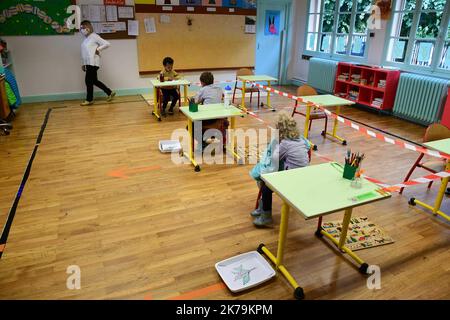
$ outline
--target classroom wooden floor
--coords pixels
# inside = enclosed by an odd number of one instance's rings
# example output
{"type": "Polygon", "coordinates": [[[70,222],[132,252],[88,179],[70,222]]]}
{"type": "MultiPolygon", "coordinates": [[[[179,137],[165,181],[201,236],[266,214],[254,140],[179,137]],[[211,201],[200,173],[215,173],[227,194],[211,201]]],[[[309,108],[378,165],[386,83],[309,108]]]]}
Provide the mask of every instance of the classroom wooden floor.
{"type": "MultiPolygon", "coordinates": [[[[0,262],[0,299],[168,299],[180,297],[190,299],[293,299],[292,290],[284,278],[279,277],[255,289],[239,294],[233,294],[217,284],[221,281],[213,265],[220,260],[255,249],[263,241],[272,251],[276,251],[281,201],[274,195],[274,229],[256,229],[249,214],[254,206],[257,188],[248,173],[252,165],[226,165],[204,166],[200,173],[195,173],[191,165],[173,165],[169,155],[158,152],[158,140],[170,138],[172,130],[186,126],[184,116],[178,113],[162,122],[156,122],[147,103],[139,96],[118,97],[112,104],[100,103],[90,107],[79,107],[79,101],[42,103],[22,106],[17,115],[11,135],[0,139],[0,226],[4,224],[23,175],[48,108],[53,108],[14,219],[7,244],[0,262]],[[77,264],[81,269],[81,290],[66,289],[66,268],[77,264]],[[110,176],[119,169],[126,171],[128,178],[110,176]]],[[[317,221],[306,221],[298,214],[291,215],[284,263],[304,289],[307,299],[450,299],[450,224],[420,208],[409,206],[407,202],[412,195],[432,203],[437,191],[437,184],[427,191],[425,184],[407,189],[402,197],[396,193],[389,199],[355,209],[354,216],[366,215],[394,238],[395,243],[358,252],[368,263],[381,266],[381,290],[369,290],[366,286],[366,279],[347,258],[340,255],[327,241],[314,236],[317,221]]],[[[338,132],[347,138],[350,147],[366,153],[365,173],[388,183],[400,183],[418,154],[362,135],[349,128],[341,127],[338,132]]],[[[344,115],[419,142],[426,128],[391,117],[369,112],[353,107],[344,109],[344,115]]],[[[319,145],[319,154],[342,162],[346,148],[335,142],[321,137],[322,123],[314,122],[311,139],[319,145]]],[[[264,128],[264,124],[250,117],[237,120],[238,127],[264,128]]],[[[292,106],[292,102],[276,96],[273,100],[277,108],[292,106]]],[[[266,110],[259,115],[270,122],[277,114],[266,110]]],[[[325,221],[341,220],[342,212],[325,217],[325,221]]],[[[450,202],[447,196],[443,203],[443,211],[450,213],[450,202]]],[[[313,153],[312,164],[325,162],[313,153]]],[[[418,169],[414,176],[422,176],[425,172],[418,169]]],[[[297,117],[299,125],[303,129],[303,118],[297,117]]]]}

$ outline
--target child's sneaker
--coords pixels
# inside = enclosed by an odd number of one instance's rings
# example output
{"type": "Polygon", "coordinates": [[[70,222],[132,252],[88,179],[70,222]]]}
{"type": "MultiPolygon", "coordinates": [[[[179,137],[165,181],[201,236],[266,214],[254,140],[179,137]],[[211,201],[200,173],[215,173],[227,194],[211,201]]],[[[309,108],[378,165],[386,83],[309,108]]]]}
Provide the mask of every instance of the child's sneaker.
{"type": "Polygon", "coordinates": [[[110,95],[108,96],[107,101],[107,102],[111,102],[114,98],[116,96],[116,92],[112,91],[110,95]]]}
{"type": "Polygon", "coordinates": [[[267,227],[271,226],[273,222],[271,209],[270,211],[262,211],[261,214],[254,219],[253,224],[258,227],[267,227]]]}
{"type": "Polygon", "coordinates": [[[169,108],[168,113],[169,115],[173,115],[174,113],[173,108],[169,108]]]}
{"type": "Polygon", "coordinates": [[[86,106],[91,105],[95,102],[91,101],[85,101],[81,103],[80,102],[80,106],[86,106]]]}
{"type": "Polygon", "coordinates": [[[259,199],[258,202],[258,206],[255,210],[250,213],[252,217],[256,217],[261,216],[259,215],[263,212],[262,205],[262,199],[259,199]]]}

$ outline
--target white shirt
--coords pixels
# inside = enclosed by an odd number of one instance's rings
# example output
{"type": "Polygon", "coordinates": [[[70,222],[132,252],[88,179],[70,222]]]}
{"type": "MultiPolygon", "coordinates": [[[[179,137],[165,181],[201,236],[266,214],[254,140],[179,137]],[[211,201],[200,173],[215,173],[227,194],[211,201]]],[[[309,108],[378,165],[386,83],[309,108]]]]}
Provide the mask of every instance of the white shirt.
{"type": "Polygon", "coordinates": [[[212,84],[213,85],[208,85],[201,88],[196,95],[195,100],[200,103],[207,104],[212,104],[221,103],[222,101],[222,94],[223,92],[221,88],[212,84]]]}
{"type": "Polygon", "coordinates": [[[95,53],[97,49],[100,52],[110,46],[109,42],[103,39],[96,33],[92,33],[86,37],[81,46],[81,51],[82,61],[83,65],[100,66],[100,56],[95,53]]]}

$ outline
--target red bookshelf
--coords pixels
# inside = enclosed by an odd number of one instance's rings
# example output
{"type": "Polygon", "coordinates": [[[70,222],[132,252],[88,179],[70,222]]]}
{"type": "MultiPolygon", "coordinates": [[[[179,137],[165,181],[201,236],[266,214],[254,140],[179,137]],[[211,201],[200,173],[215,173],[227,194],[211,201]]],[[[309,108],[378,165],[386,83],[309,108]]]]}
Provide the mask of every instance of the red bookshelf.
{"type": "Polygon", "coordinates": [[[449,87],[444,109],[441,120],[441,124],[444,125],[450,129],[450,89],[449,87]]]}
{"type": "Polygon", "coordinates": [[[334,91],[335,95],[339,96],[376,109],[385,110],[392,110],[394,103],[400,74],[399,70],[384,69],[379,67],[372,67],[343,62],[339,62],[337,70],[334,91]]]}

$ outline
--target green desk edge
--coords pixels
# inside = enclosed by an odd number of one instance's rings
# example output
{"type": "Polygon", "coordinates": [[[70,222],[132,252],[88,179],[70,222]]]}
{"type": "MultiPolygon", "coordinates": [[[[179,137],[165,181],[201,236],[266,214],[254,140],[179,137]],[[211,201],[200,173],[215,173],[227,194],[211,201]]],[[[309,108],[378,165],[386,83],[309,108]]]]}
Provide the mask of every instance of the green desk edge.
{"type": "Polygon", "coordinates": [[[450,154],[450,138],[448,138],[446,139],[438,140],[426,143],[424,143],[424,145],[431,148],[443,153],[450,154]]]}
{"type": "Polygon", "coordinates": [[[233,106],[225,108],[224,104],[210,104],[206,105],[198,105],[198,112],[190,112],[188,107],[181,107],[180,109],[182,113],[192,121],[197,121],[208,120],[240,116],[245,114],[239,109],[233,106]]]}
{"type": "Polygon", "coordinates": [[[278,79],[270,76],[264,75],[251,75],[249,76],[238,76],[238,79],[242,80],[251,81],[278,81],[278,79]]]}
{"type": "Polygon", "coordinates": [[[332,95],[326,94],[328,95],[321,95],[305,96],[301,96],[301,98],[307,102],[318,104],[324,107],[335,106],[342,106],[355,104],[355,102],[332,95]]]}
{"type": "Polygon", "coordinates": [[[361,178],[362,185],[360,189],[351,187],[351,181],[342,177],[342,166],[336,163],[325,163],[296,169],[266,174],[262,175],[261,177],[268,187],[276,193],[295,210],[302,214],[306,220],[347,209],[363,205],[372,202],[388,198],[392,195],[390,194],[382,195],[375,191],[380,186],[361,178]]]}
{"type": "Polygon", "coordinates": [[[160,82],[159,80],[153,79],[152,81],[151,79],[151,84],[155,87],[175,86],[185,85],[189,85],[191,84],[190,81],[182,79],[173,81],[168,81],[160,82]]]}

